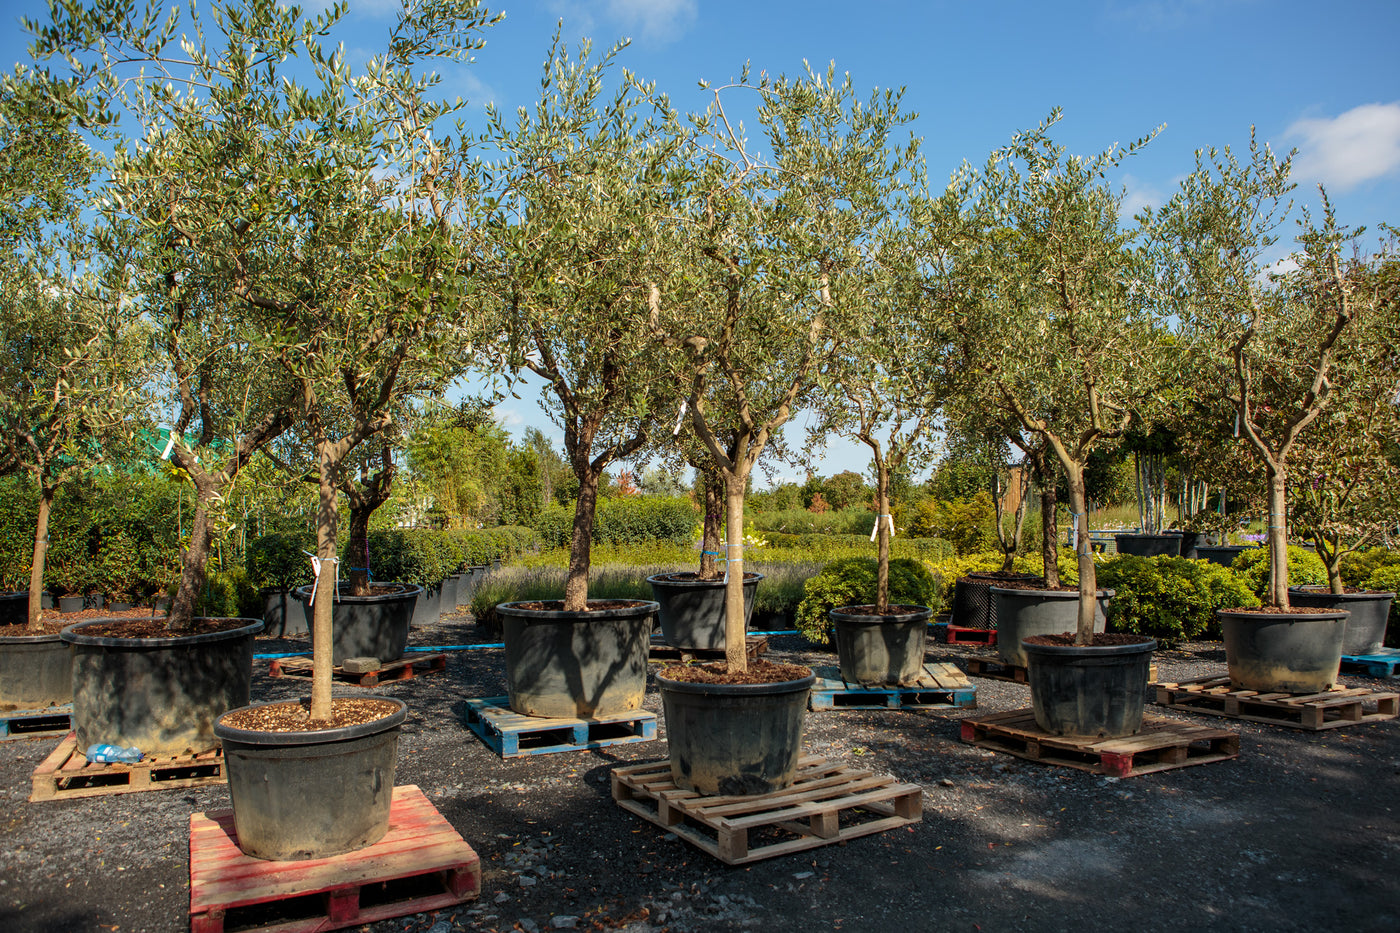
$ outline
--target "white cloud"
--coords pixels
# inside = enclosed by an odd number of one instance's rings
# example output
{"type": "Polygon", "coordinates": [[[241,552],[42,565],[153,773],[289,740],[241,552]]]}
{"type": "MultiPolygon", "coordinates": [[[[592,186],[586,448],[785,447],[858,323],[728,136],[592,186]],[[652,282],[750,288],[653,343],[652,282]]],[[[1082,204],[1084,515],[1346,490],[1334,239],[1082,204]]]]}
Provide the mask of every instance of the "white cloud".
{"type": "Polygon", "coordinates": [[[596,34],[596,19],[604,18],[616,24],[625,32],[630,32],[642,42],[651,45],[662,45],[677,40],[696,19],[698,12],[698,0],[551,0],[550,8],[556,16],[565,19],[571,32],[581,35],[596,34]]]}
{"type": "Polygon", "coordinates": [[[1154,208],[1162,204],[1166,199],[1160,190],[1154,186],[1129,174],[1125,174],[1123,178],[1124,196],[1120,206],[1120,217],[1124,222],[1128,221],[1138,213],[1148,208],[1154,208]]]}
{"type": "Polygon", "coordinates": [[[1296,121],[1286,130],[1286,137],[1298,140],[1298,153],[1293,166],[1294,175],[1299,181],[1321,182],[1340,192],[1345,192],[1364,182],[1397,172],[1400,168],[1400,101],[1386,104],[1367,104],[1356,107],[1334,118],[1307,118],[1296,121]]]}

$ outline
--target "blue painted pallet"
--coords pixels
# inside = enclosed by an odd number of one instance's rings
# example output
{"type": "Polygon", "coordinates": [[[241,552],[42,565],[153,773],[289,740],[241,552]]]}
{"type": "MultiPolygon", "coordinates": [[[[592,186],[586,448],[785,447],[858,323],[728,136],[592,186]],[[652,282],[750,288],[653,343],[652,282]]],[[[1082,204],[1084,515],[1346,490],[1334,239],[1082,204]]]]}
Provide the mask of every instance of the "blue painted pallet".
{"type": "Polygon", "coordinates": [[[72,731],[71,718],[72,704],[66,704],[37,710],[20,710],[0,712],[0,740],[60,735],[65,735],[72,731]]]}
{"type": "Polygon", "coordinates": [[[1388,648],[1381,648],[1375,654],[1348,656],[1341,656],[1341,672],[1360,673],[1374,677],[1389,678],[1400,676],[1400,649],[1388,648]]]}
{"type": "Polygon", "coordinates": [[[927,663],[917,682],[910,685],[867,685],[848,683],[841,679],[837,667],[814,667],[817,679],[811,690],[809,704],[811,710],[862,709],[928,709],[971,708],[976,706],[976,688],[956,666],[945,662],[927,663]]]}
{"type": "Polygon", "coordinates": [[[494,752],[505,758],[593,749],[618,744],[648,741],[656,738],[656,713],[640,710],[589,719],[531,717],[516,712],[508,708],[508,696],[467,699],[466,723],[494,752]]]}

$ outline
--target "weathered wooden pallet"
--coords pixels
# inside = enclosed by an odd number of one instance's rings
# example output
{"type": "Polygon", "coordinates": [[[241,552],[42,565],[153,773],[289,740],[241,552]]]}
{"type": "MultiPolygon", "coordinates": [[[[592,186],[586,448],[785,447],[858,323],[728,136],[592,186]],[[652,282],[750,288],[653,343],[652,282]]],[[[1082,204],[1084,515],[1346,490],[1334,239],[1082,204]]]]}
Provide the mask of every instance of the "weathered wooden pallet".
{"type": "Polygon", "coordinates": [[[136,763],[91,763],[86,760],[85,750],[78,748],[76,735],[71,731],[33,773],[30,802],[200,786],[226,783],[223,752],[218,749],[191,755],[163,755],[149,756],[136,763]]]}
{"type": "Polygon", "coordinates": [[[1391,678],[1400,677],[1400,649],[1382,648],[1375,653],[1366,655],[1343,655],[1341,659],[1340,672],[1357,673],[1379,678],[1391,678]]]}
{"type": "MultiPolygon", "coordinates": [[[[366,672],[347,672],[338,666],[333,669],[333,676],[339,680],[364,687],[374,687],[381,683],[411,679],[417,676],[446,671],[446,655],[441,653],[424,653],[382,663],[379,669],[366,672]]],[[[270,660],[269,675],[273,677],[291,676],[308,678],[312,676],[313,662],[310,655],[270,660]]]]}
{"type": "Polygon", "coordinates": [[[71,714],[72,708],[71,703],[42,709],[18,710],[0,712],[0,740],[24,738],[62,736],[72,731],[71,714]]]}
{"type": "Polygon", "coordinates": [[[924,665],[921,675],[914,683],[905,685],[865,685],[843,681],[836,667],[813,668],[817,678],[810,692],[809,707],[813,710],[858,709],[931,709],[976,707],[976,688],[956,666],[947,662],[931,662],[924,665]]]}
{"type": "Polygon", "coordinates": [[[657,717],[655,713],[639,710],[593,718],[547,718],[523,715],[508,708],[508,697],[467,698],[466,725],[502,758],[509,758],[601,748],[612,745],[648,741],[656,739],[657,717]]]}
{"type": "MultiPolygon", "coordinates": [[[[690,649],[682,649],[671,646],[659,641],[652,641],[649,650],[649,661],[656,663],[672,663],[677,662],[723,660],[725,656],[724,650],[690,649]]],[[[768,651],[768,637],[759,635],[745,635],[746,656],[752,661],[768,651]]]]}
{"type": "Polygon", "coordinates": [[[1308,694],[1264,693],[1233,688],[1228,676],[1213,676],[1175,683],[1156,683],[1156,704],[1172,708],[1313,731],[1335,728],[1361,723],[1395,719],[1400,709],[1400,694],[1337,686],[1328,691],[1308,694]]]}
{"type": "Polygon", "coordinates": [[[897,782],[893,777],[831,763],[822,758],[808,757],[799,760],[797,778],[789,788],[761,796],[704,796],[677,787],[672,780],[669,762],[635,765],[612,770],[612,797],[621,807],[691,843],[725,863],[737,865],[823,846],[919,822],[922,817],[922,793],[919,786],[897,782]]]}
{"type": "Polygon", "coordinates": [[[997,631],[993,629],[986,629],[958,626],[948,624],[945,631],[945,643],[952,644],[997,645],[997,631]]]}
{"type": "Polygon", "coordinates": [[[1232,732],[1161,717],[1145,716],[1141,731],[1137,735],[1110,739],[1093,739],[1053,736],[1036,725],[1033,710],[1023,709],[961,721],[961,739],[967,743],[1034,761],[1064,766],[1115,777],[1128,777],[1236,758],[1239,751],[1239,736],[1232,732]]]}
{"type": "Polygon", "coordinates": [[[249,857],[239,850],[231,809],[190,815],[190,926],[192,933],[222,933],[226,929],[287,933],[339,929],[452,906],[479,897],[481,873],[478,855],[414,785],[393,788],[388,834],[372,846],[343,855],[300,861],[273,861],[249,857]]]}
{"type": "Polygon", "coordinates": [[[1028,679],[1027,667],[1009,664],[1001,661],[988,658],[969,657],[965,659],[968,675],[1016,683],[1028,684],[1028,679]]]}

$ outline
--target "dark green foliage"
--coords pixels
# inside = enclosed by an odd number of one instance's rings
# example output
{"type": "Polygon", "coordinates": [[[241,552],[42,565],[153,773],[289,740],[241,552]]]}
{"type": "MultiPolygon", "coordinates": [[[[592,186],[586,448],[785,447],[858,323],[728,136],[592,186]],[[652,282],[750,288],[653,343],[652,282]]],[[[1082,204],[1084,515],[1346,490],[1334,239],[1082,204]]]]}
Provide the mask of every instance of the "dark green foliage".
{"type": "Polygon", "coordinates": [[[306,532],[300,535],[284,533],[269,534],[255,539],[248,544],[246,562],[249,575],[253,586],[261,588],[291,589],[311,583],[313,578],[308,552],[315,553],[314,533],[306,532]]]}
{"type": "MultiPolygon", "coordinates": [[[[1400,593],[1400,562],[1383,564],[1361,583],[1362,588],[1374,591],[1400,593]]],[[[1388,647],[1400,647],[1400,597],[1392,601],[1384,644],[1388,647]]]]}
{"type": "MultiPolygon", "coordinates": [[[[876,597],[878,564],[874,558],[856,557],[831,561],[821,572],[806,582],[804,598],[797,611],[796,628],[812,643],[822,645],[829,644],[829,611],[840,606],[874,604],[876,597]]],[[[924,606],[936,611],[940,604],[937,581],[921,562],[906,558],[890,560],[889,573],[889,596],[891,604],[924,606]]]]}
{"type": "MultiPolygon", "coordinates": [[[[1231,567],[1243,577],[1249,587],[1262,601],[1268,592],[1270,566],[1268,546],[1243,550],[1234,560],[1231,567]]],[[[1288,577],[1290,586],[1327,584],[1326,568],[1311,550],[1291,545],[1287,548],[1288,558],[1288,577]]]]}
{"type": "Polygon", "coordinates": [[[1344,585],[1372,589],[1366,581],[1379,571],[1386,568],[1400,568],[1400,553],[1383,547],[1373,547],[1365,550],[1346,553],[1341,559],[1341,574],[1344,585]]]}
{"type": "Polygon", "coordinates": [[[1149,558],[1121,555],[1099,565],[1097,577],[1098,586],[1117,591],[1110,602],[1107,619],[1110,630],[1151,636],[1168,645],[1184,640],[1219,639],[1220,631],[1215,612],[1219,609],[1259,606],[1259,600],[1243,576],[1231,569],[1204,561],[1165,556],[1149,558]]]}
{"type": "Polygon", "coordinates": [[[235,618],[261,618],[262,608],[256,587],[246,570],[238,565],[225,569],[210,569],[207,574],[203,591],[196,601],[194,610],[195,616],[204,617],[235,618]]]}
{"type": "MultiPolygon", "coordinates": [[[[623,544],[650,541],[661,541],[685,544],[698,537],[698,509],[687,496],[629,496],[598,500],[592,541],[602,544],[623,544]]],[[[541,541],[545,547],[568,547],[571,540],[575,507],[554,504],[547,507],[539,515],[536,526],[541,541]]]]}

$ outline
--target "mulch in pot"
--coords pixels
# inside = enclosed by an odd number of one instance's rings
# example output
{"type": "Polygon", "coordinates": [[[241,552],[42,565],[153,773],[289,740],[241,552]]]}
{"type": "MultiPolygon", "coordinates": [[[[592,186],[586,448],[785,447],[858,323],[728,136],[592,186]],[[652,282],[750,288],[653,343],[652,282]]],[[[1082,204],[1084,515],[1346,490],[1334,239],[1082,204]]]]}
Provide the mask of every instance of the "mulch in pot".
{"type": "MultiPolygon", "coordinates": [[[[225,714],[221,719],[223,725],[238,729],[268,732],[297,732],[314,731],[308,729],[310,700],[300,700],[241,708],[225,714]]],[[[335,729],[372,722],[390,716],[399,708],[398,704],[375,698],[337,697],[332,700],[331,720],[329,724],[319,724],[316,730],[335,729]]]]}
{"type": "Polygon", "coordinates": [[[749,661],[747,672],[730,672],[724,662],[714,662],[697,665],[673,665],[665,668],[659,673],[666,678],[682,682],[733,685],[780,683],[806,678],[811,672],[810,668],[800,665],[779,663],[760,659],[749,661]]]}

